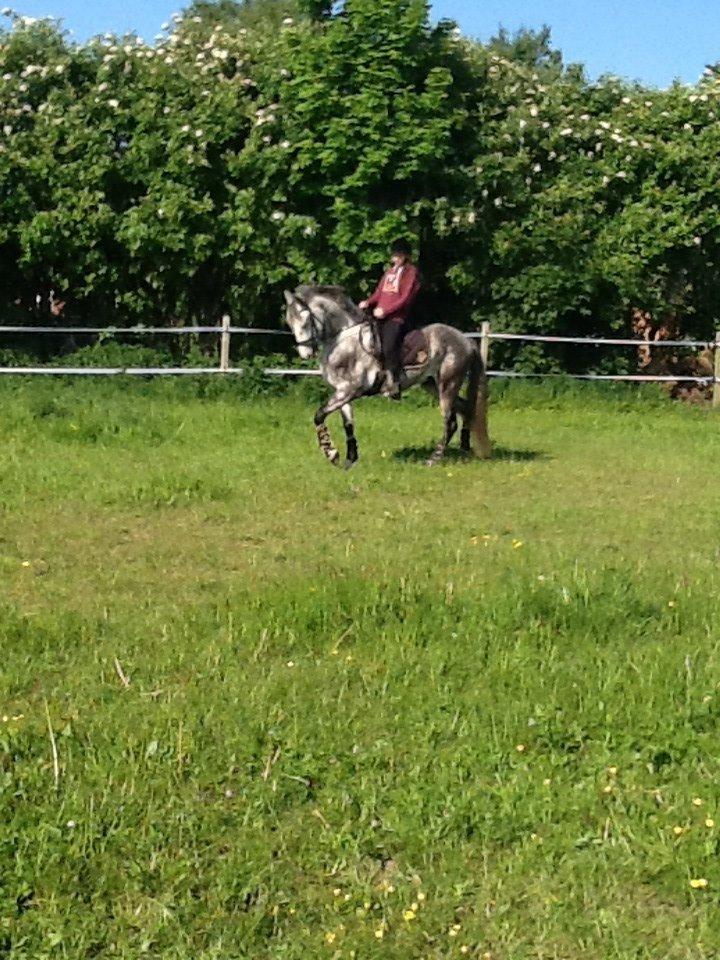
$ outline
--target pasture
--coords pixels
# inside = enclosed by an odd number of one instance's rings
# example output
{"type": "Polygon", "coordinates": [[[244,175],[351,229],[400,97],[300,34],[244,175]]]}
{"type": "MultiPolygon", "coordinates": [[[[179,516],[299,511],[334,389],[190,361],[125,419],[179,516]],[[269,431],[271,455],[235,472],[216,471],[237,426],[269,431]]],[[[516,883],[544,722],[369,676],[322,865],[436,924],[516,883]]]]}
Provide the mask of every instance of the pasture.
{"type": "Polygon", "coordinates": [[[311,401],[301,388],[261,402],[242,399],[233,384],[15,381],[0,383],[0,955],[17,960],[156,957],[169,960],[482,957],[494,960],[673,960],[716,957],[720,934],[720,603],[717,415],[625,389],[495,386],[490,428],[498,451],[492,463],[450,461],[430,472],[420,464],[440,428],[437,410],[421,401],[368,402],[357,410],[362,463],[351,474],[329,469],[315,447],[311,401]]]}

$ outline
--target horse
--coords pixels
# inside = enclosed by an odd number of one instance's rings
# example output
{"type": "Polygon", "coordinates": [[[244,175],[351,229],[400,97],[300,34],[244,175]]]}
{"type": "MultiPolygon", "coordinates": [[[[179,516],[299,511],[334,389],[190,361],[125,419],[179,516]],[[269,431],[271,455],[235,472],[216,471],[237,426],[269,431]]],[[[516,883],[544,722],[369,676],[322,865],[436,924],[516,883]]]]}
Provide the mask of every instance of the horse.
{"type": "MultiPolygon", "coordinates": [[[[352,404],[361,397],[377,395],[384,387],[385,373],[379,356],[373,324],[340,286],[302,285],[294,292],[285,290],[286,322],[294,337],[300,358],[318,357],[323,379],[334,391],[330,399],[316,411],[314,419],[320,449],[332,465],[339,465],[341,455],[333,443],[326,424],[327,417],[340,410],[346,434],[346,469],[351,468],[359,459],[352,404]]],[[[462,418],[461,449],[466,455],[472,454],[471,435],[475,441],[478,457],[488,460],[493,454],[487,426],[488,387],[485,368],[476,346],[456,328],[437,323],[423,328],[423,349],[410,366],[405,366],[402,379],[403,390],[419,384],[437,394],[444,422],[443,435],[426,464],[431,467],[443,459],[458,426],[458,415],[462,418]],[[459,396],[466,380],[468,385],[466,398],[459,396]]]]}

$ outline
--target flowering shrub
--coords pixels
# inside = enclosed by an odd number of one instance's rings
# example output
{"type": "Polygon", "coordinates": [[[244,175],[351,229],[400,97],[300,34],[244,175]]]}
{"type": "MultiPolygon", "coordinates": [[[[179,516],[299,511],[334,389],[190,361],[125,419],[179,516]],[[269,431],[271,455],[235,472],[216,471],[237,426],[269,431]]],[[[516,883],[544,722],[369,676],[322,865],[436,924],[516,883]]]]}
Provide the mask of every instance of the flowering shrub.
{"type": "MultiPolygon", "coordinates": [[[[267,16],[233,17],[233,4],[198,3],[151,42],[108,34],[81,45],[70,43],[57,24],[5,11],[10,26],[0,34],[0,294],[3,317],[24,322],[91,324],[214,323],[227,310],[238,324],[278,325],[283,287],[307,280],[344,283],[356,297],[368,290],[394,236],[405,233],[416,240],[427,283],[423,314],[470,327],[487,318],[502,329],[598,335],[629,329],[633,309],[675,318],[685,333],[711,336],[719,261],[720,159],[720,81],[712,70],[696,84],[652,91],[609,77],[593,85],[543,44],[479,43],[463,38],[450,24],[429,25],[427,5],[417,0],[348,0],[332,15],[328,3],[273,3],[267,16]],[[59,298],[65,305],[57,320],[48,308],[59,298]]],[[[518,366],[562,367],[565,357],[532,349],[513,356],[518,366]]],[[[580,360],[608,369],[633,360],[606,362],[595,354],[580,360]]]]}

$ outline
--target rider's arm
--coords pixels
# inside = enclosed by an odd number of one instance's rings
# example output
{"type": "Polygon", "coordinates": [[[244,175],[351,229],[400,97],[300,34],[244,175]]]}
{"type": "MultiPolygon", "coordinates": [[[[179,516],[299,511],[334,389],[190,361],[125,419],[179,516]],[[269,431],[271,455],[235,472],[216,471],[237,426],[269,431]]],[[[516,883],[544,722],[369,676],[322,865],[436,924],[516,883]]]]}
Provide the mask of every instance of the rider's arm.
{"type": "Polygon", "coordinates": [[[372,309],[377,306],[379,302],[383,284],[384,274],[379,282],[375,291],[372,295],[367,302],[368,308],[372,309]]]}

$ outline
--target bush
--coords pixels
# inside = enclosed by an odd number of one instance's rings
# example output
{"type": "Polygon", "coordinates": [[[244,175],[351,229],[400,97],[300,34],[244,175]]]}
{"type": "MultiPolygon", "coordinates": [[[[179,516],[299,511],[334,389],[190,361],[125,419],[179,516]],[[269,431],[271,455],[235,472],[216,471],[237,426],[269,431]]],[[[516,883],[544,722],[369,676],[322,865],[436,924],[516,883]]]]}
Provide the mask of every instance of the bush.
{"type": "MultiPolygon", "coordinates": [[[[486,45],[461,37],[448,22],[433,27],[421,0],[346,0],[332,15],[327,4],[273,0],[240,5],[199,3],[153,45],[130,36],[72,44],[53,21],[32,21],[13,13],[10,30],[0,33],[0,285],[2,313],[29,323],[49,322],[48,304],[66,301],[60,322],[79,324],[215,324],[226,310],[240,323],[274,328],[280,323],[283,287],[310,280],[344,283],[358,299],[380,270],[391,238],[403,233],[415,239],[426,281],[421,319],[445,319],[467,329],[489,318],[497,329],[578,335],[628,333],[633,309],[675,322],[686,334],[711,337],[720,257],[720,80],[713,69],[695,85],[653,91],[609,77],[590,84],[579,67],[566,67],[546,34],[501,35],[486,45]]],[[[517,369],[569,370],[572,352],[534,348],[507,354],[517,369]]],[[[577,360],[606,371],[630,369],[636,359],[618,354],[577,360]]]]}

